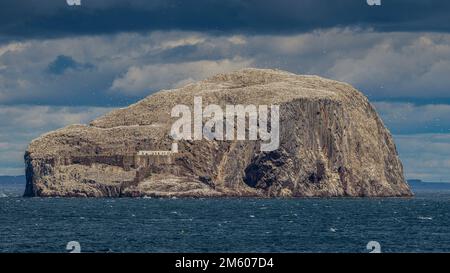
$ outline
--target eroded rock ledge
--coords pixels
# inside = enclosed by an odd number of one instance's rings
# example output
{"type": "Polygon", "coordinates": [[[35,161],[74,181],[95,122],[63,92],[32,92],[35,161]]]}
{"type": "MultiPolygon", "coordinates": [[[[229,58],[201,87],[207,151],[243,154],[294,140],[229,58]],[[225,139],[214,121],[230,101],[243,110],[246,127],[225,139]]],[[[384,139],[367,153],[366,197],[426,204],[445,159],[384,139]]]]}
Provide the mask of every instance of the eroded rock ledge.
{"type": "Polygon", "coordinates": [[[392,137],[365,96],[347,84],[314,76],[303,76],[277,70],[246,69],[228,74],[220,74],[205,80],[177,89],[160,91],[126,108],[114,111],[93,121],[88,125],[73,125],[44,135],[30,143],[25,155],[27,184],[24,196],[111,197],[131,196],[188,197],[249,196],[270,197],[395,196],[410,196],[411,192],[404,178],[402,167],[392,137]],[[274,151],[261,153],[258,141],[182,141],[178,143],[180,152],[172,155],[137,155],[142,150],[169,150],[172,142],[169,136],[170,128],[174,120],[170,115],[172,107],[177,104],[193,105],[193,96],[202,96],[204,104],[217,104],[223,107],[228,104],[280,105],[280,147],[274,151]]]}

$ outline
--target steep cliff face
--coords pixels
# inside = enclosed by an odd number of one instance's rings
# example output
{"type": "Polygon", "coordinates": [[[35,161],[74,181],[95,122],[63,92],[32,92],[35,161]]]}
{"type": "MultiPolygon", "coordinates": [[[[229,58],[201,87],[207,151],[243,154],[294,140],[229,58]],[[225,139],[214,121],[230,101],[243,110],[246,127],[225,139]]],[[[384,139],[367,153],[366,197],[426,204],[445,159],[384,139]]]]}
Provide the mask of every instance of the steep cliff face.
{"type": "Polygon", "coordinates": [[[206,80],[191,84],[179,89],[160,91],[126,108],[114,111],[86,125],[73,125],[47,134],[33,141],[25,153],[27,184],[24,196],[75,196],[79,197],[158,196],[168,197],[175,196],[211,197],[216,196],[269,196],[292,197],[317,196],[410,196],[411,192],[404,178],[402,167],[392,137],[365,96],[347,84],[314,76],[302,76],[278,70],[246,69],[228,74],[220,74],[206,80]],[[171,117],[171,109],[179,103],[193,107],[194,97],[202,97],[203,105],[216,104],[225,109],[226,105],[280,105],[279,136],[280,144],[278,149],[271,151],[260,151],[260,141],[240,140],[179,140],[178,153],[154,155],[139,154],[140,151],[170,150],[173,140],[169,135],[172,124],[176,119],[171,117]]]}

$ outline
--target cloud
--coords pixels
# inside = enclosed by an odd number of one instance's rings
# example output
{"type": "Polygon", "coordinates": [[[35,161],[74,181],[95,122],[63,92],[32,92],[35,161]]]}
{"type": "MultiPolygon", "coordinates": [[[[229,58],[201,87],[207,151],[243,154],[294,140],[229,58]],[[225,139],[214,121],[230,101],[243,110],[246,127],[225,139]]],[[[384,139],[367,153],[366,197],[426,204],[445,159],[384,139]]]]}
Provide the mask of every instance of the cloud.
{"type": "Polygon", "coordinates": [[[17,126],[19,124],[28,130],[46,129],[46,127],[57,128],[68,124],[79,123],[86,123],[92,120],[94,118],[114,108],[106,107],[64,107],[42,106],[0,106],[0,115],[2,118],[0,121],[0,127],[6,129],[17,126]]]}
{"type": "Polygon", "coordinates": [[[390,129],[393,134],[412,134],[435,133],[450,133],[450,105],[444,104],[439,104],[417,105],[410,103],[375,102],[373,103],[384,122],[386,126],[390,129]]]}
{"type": "Polygon", "coordinates": [[[25,47],[26,46],[22,43],[13,42],[6,45],[0,47],[0,57],[5,54],[9,52],[17,52],[22,51],[25,47]]]}
{"type": "Polygon", "coordinates": [[[84,1],[80,7],[69,7],[64,0],[44,0],[38,1],[16,0],[14,1],[1,1],[0,6],[0,35],[5,39],[53,38],[80,35],[113,34],[123,32],[141,32],[174,30],[230,33],[239,34],[271,34],[308,32],[313,30],[337,27],[359,27],[370,28],[380,31],[449,31],[448,12],[450,8],[448,1],[436,0],[399,0],[383,1],[382,6],[372,8],[363,0],[330,1],[326,0],[250,0],[246,1],[232,0],[228,1],[212,0],[183,1],[171,0],[156,0],[152,1],[138,0],[94,0],[84,1]]]}
{"type": "Polygon", "coordinates": [[[396,142],[399,154],[404,166],[405,173],[407,178],[411,179],[415,178],[427,181],[440,181],[449,182],[450,172],[450,134],[418,134],[416,135],[395,135],[394,138],[396,142]]]}
{"type": "Polygon", "coordinates": [[[438,35],[422,34],[415,37],[399,35],[400,36],[389,35],[382,38],[366,49],[363,55],[347,54],[336,60],[326,73],[337,79],[351,83],[364,89],[369,96],[380,98],[402,98],[415,97],[420,99],[435,98],[447,98],[449,94],[450,79],[444,75],[450,75],[450,38],[446,35],[438,35]]]}
{"type": "Polygon", "coordinates": [[[201,80],[216,74],[235,70],[250,66],[253,61],[237,58],[231,60],[227,59],[218,61],[202,61],[171,64],[148,65],[140,67],[131,66],[126,73],[113,81],[111,89],[128,94],[134,95],[139,94],[147,94],[151,90],[157,90],[167,88],[175,88],[180,87],[191,82],[201,80]]]}
{"type": "Polygon", "coordinates": [[[245,65],[264,68],[278,68],[301,74],[315,74],[351,83],[366,94],[372,100],[391,100],[427,103],[450,103],[450,76],[450,34],[428,33],[384,33],[346,28],[338,28],[302,34],[282,35],[212,35],[207,33],[171,31],[140,34],[128,33],[106,36],[92,36],[43,40],[32,40],[20,43],[11,43],[1,47],[4,53],[0,57],[0,104],[20,104],[118,106],[127,105],[159,89],[170,88],[187,81],[201,79],[209,75],[206,71],[222,72],[245,65]]]}
{"type": "Polygon", "coordinates": [[[200,37],[196,35],[192,35],[192,36],[183,37],[179,39],[164,41],[160,44],[160,48],[163,49],[170,49],[180,47],[197,45],[205,42],[206,39],[204,37],[200,37]]]}
{"type": "Polygon", "coordinates": [[[446,104],[438,104],[418,105],[411,103],[383,102],[375,102],[374,105],[386,125],[394,135],[394,139],[401,159],[404,167],[405,174],[408,179],[421,179],[425,181],[439,181],[450,182],[450,105],[446,104]]]}
{"type": "Polygon", "coordinates": [[[112,110],[112,108],[102,107],[65,107],[43,106],[32,106],[28,105],[16,106],[6,106],[2,105],[0,108],[0,128],[2,128],[0,135],[0,175],[16,175],[24,173],[23,161],[23,157],[26,147],[31,140],[46,132],[60,128],[70,124],[78,124],[86,123],[99,116],[112,110]]]}

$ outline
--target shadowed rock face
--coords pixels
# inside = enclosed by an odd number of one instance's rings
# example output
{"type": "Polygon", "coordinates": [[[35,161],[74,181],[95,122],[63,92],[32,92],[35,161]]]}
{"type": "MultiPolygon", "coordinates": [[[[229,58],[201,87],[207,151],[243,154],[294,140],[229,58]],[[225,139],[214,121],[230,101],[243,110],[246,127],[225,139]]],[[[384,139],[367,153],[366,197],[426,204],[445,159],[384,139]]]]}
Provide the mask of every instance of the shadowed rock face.
{"type": "Polygon", "coordinates": [[[410,196],[411,192],[404,178],[402,167],[392,137],[365,96],[347,84],[314,76],[302,76],[278,70],[247,69],[227,74],[220,74],[206,80],[191,84],[179,89],[160,91],[126,108],[114,111],[86,125],[73,125],[44,135],[30,143],[25,155],[27,184],[24,196],[118,197],[123,196],[187,196],[200,197],[233,196],[304,197],[313,196],[410,196]],[[172,140],[169,136],[171,126],[176,119],[170,116],[172,107],[178,104],[185,104],[193,108],[194,96],[202,96],[203,105],[218,104],[224,109],[227,104],[280,105],[280,146],[277,150],[261,153],[259,141],[178,141],[179,153],[168,155],[138,155],[138,151],[159,150],[170,150],[172,140]]]}

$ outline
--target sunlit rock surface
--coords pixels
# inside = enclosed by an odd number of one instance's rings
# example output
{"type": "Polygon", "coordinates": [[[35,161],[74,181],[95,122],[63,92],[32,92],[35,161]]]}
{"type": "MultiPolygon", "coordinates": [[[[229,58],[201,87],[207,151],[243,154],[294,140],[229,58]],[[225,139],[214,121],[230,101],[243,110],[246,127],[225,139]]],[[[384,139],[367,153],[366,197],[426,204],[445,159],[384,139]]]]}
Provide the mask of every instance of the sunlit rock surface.
{"type": "Polygon", "coordinates": [[[411,192],[404,178],[402,167],[392,137],[365,96],[348,84],[313,76],[303,76],[277,70],[245,69],[233,73],[221,74],[177,89],[160,91],[126,108],[114,111],[93,121],[88,125],[73,125],[44,135],[30,143],[25,155],[27,184],[24,196],[117,197],[127,196],[192,197],[247,196],[278,197],[389,196],[410,196],[411,192]],[[280,105],[280,146],[277,150],[261,153],[259,141],[178,141],[178,153],[167,155],[138,155],[138,151],[159,150],[170,150],[173,141],[169,136],[171,126],[176,119],[170,116],[172,107],[177,104],[193,105],[194,96],[202,96],[203,105],[217,104],[225,108],[226,104],[280,105]]]}

